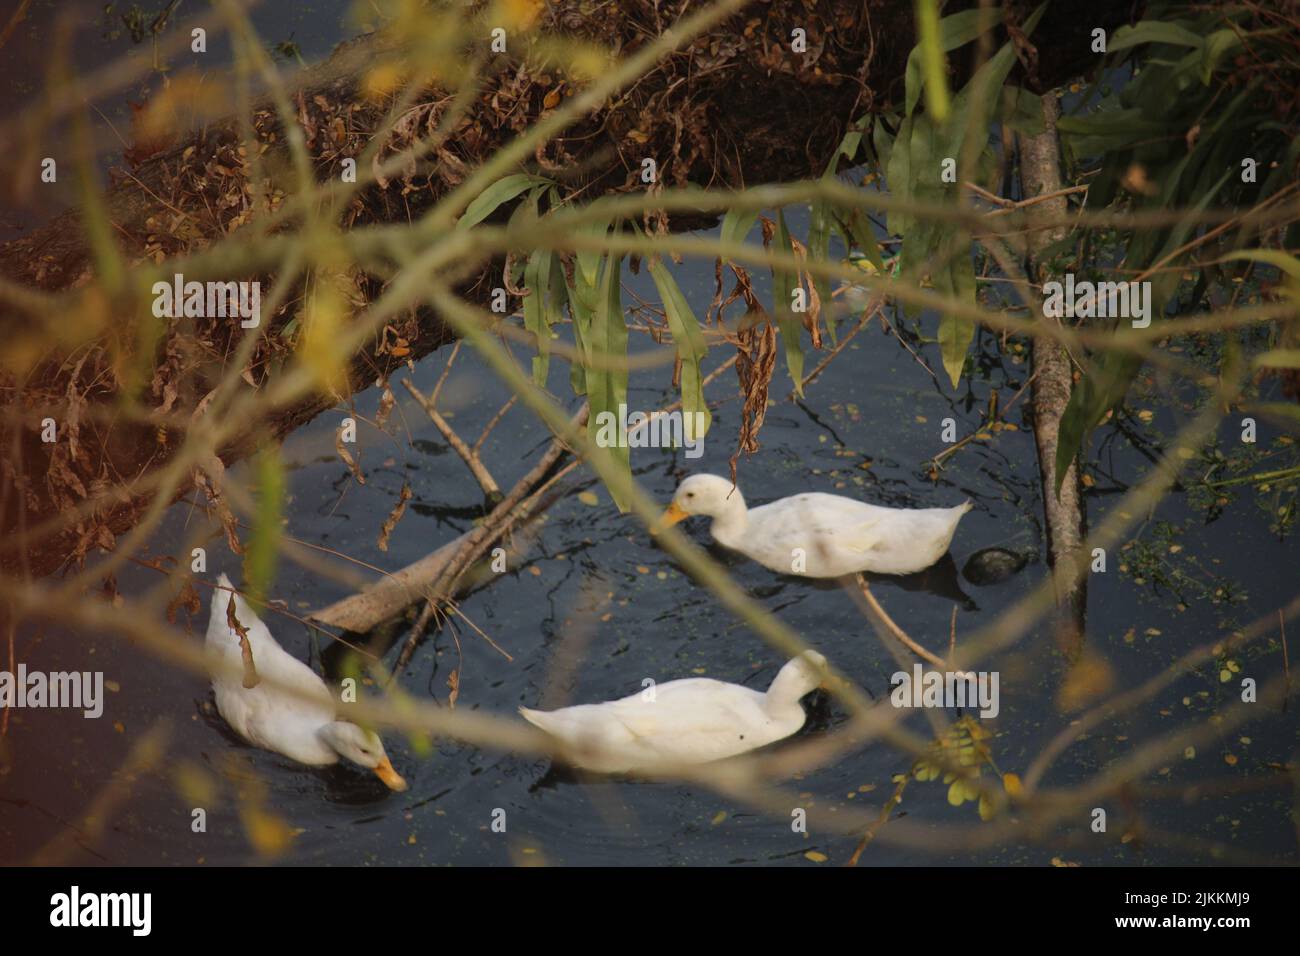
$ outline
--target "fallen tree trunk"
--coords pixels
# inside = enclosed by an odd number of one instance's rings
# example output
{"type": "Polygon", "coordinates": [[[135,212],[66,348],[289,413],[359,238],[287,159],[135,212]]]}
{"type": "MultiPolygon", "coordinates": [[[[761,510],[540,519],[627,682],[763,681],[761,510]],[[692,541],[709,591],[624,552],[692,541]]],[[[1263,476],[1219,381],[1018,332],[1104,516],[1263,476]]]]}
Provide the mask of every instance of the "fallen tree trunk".
{"type": "MultiPolygon", "coordinates": [[[[479,525],[406,568],[380,579],[371,587],[311,614],[316,622],[356,632],[367,632],[421,598],[436,604],[451,596],[459,579],[469,565],[482,557],[493,544],[519,522],[528,520],[536,514],[540,500],[553,481],[547,477],[568,449],[557,437],[537,462],[497,504],[479,525]]],[[[572,420],[575,428],[585,424],[588,412],[586,404],[572,420]]]]}
{"type": "MultiPolygon", "coordinates": [[[[103,290],[80,213],[73,212],[2,248],[0,268],[12,285],[0,294],[0,326],[16,365],[0,373],[5,416],[3,436],[0,566],[42,574],[83,559],[90,548],[113,548],[117,535],[136,523],[155,496],[130,490],[130,479],[165,468],[177,445],[172,429],[200,414],[243,335],[236,322],[172,321],[142,355],[137,330],[142,303],[103,290]],[[60,302],[91,325],[91,334],[75,340],[12,290],[64,291],[60,302]],[[41,441],[41,422],[48,416],[59,422],[57,442],[41,441]],[[75,521],[57,522],[87,498],[94,510],[75,521]],[[134,395],[142,415],[115,414],[134,395]]],[[[853,117],[889,107],[901,96],[906,60],[915,38],[911,0],[812,0],[806,3],[755,3],[672,54],[633,87],[547,144],[537,158],[546,168],[573,172],[567,184],[585,196],[639,189],[640,157],[655,157],[662,183],[740,186],[820,175],[853,117]],[[806,52],[793,52],[790,39],[798,29],[807,38],[806,52]]],[[[238,122],[213,123],[118,176],[104,198],[110,236],[126,267],[187,255],[240,231],[258,229],[257,197],[292,191],[286,135],[273,108],[264,104],[254,108],[251,129],[269,174],[255,183],[238,122]]],[[[413,220],[472,169],[552,107],[559,77],[504,54],[491,59],[468,116],[438,154],[431,170],[364,189],[345,212],[342,227],[413,220]]],[[[362,95],[366,75],[394,42],[374,35],[343,46],[329,61],[293,80],[293,107],[318,181],[338,181],[342,161],[362,155],[392,102],[362,95]]],[[[630,54],[683,17],[690,4],[647,0],[589,8],[576,0],[548,4],[541,27],[630,54]]],[[[395,350],[388,334],[368,344],[347,368],[348,389],[361,389],[450,339],[438,316],[417,310],[391,329],[405,344],[395,350]]],[[[1040,26],[1026,84],[1050,84],[1094,64],[1095,58],[1072,25],[1053,22],[1040,26]]],[[[284,435],[337,402],[322,394],[249,424],[218,455],[229,463],[284,435]]],[[[252,387],[264,387],[286,357],[281,335],[296,316],[297,283],[274,315],[263,317],[266,335],[243,372],[252,387]]],[[[430,88],[417,97],[379,154],[396,151],[434,127],[451,96],[430,88]]],[[[1131,17],[1132,3],[1109,0],[1093,8],[1097,26],[1111,27],[1131,17]]],[[[382,289],[384,276],[355,275],[353,305],[361,308],[382,289]]],[[[461,285],[466,294],[481,301],[500,280],[498,265],[461,285]]],[[[10,125],[7,130],[33,151],[36,131],[10,125]]],[[[1007,20],[1019,24],[1032,3],[1012,3],[1007,20]]],[[[171,493],[174,499],[192,487],[192,475],[171,493]]],[[[957,83],[968,64],[956,56],[957,83]]],[[[221,274],[222,281],[259,276],[221,274]]]]}

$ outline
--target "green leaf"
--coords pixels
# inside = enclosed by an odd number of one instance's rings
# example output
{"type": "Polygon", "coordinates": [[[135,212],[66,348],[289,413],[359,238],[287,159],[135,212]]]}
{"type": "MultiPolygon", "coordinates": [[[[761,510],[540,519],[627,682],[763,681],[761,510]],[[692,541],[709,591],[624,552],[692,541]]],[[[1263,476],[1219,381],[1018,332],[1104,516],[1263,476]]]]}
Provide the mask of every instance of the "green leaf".
{"type": "MultiPolygon", "coordinates": [[[[609,253],[599,279],[598,302],[592,318],[590,334],[590,354],[594,363],[585,371],[589,405],[588,431],[591,442],[602,444],[630,481],[631,477],[629,450],[621,435],[615,435],[615,441],[601,443],[599,437],[604,413],[612,414],[615,429],[621,428],[619,410],[627,401],[628,370],[626,365],[628,332],[621,304],[621,254],[609,253]]],[[[607,486],[620,511],[627,511],[628,501],[622,490],[612,486],[607,486]]]]}
{"type": "Polygon", "coordinates": [[[877,241],[869,219],[859,209],[853,209],[847,219],[841,221],[845,236],[845,245],[859,249],[882,277],[888,275],[889,271],[886,267],[877,241]]]}
{"type": "Polygon", "coordinates": [[[574,268],[574,284],[566,286],[577,355],[570,368],[570,382],[576,396],[588,394],[587,369],[590,363],[592,326],[594,309],[597,292],[593,285],[587,285],[580,269],[574,268]]]}
{"type": "Polygon", "coordinates": [[[1293,429],[1300,428],[1300,406],[1292,402],[1265,402],[1263,403],[1255,403],[1245,406],[1245,410],[1283,423],[1293,429]]]}
{"type": "Polygon", "coordinates": [[[825,176],[833,176],[837,170],[841,157],[852,164],[860,148],[864,132],[867,124],[870,120],[870,116],[863,116],[852,123],[842,138],[840,143],[830,161],[825,172],[825,176]]]}
{"type": "MultiPolygon", "coordinates": [[[[597,272],[605,254],[601,249],[583,249],[576,253],[577,273],[581,273],[584,286],[594,290],[597,279],[597,272]]],[[[605,239],[610,229],[611,220],[601,220],[578,228],[575,232],[578,237],[605,239]]]]}
{"type": "MultiPolygon", "coordinates": [[[[915,14],[919,43],[915,49],[919,50],[927,104],[927,113],[938,122],[946,121],[950,108],[950,96],[947,84],[946,66],[940,33],[940,21],[937,0],[915,0],[915,14]]],[[[913,59],[909,56],[909,68],[913,59]]]]}
{"type": "Polygon", "coordinates": [[[704,400],[701,365],[708,349],[697,319],[671,273],[658,256],[650,260],[649,269],[662,301],[681,364],[681,387],[684,434],[687,439],[693,441],[706,435],[711,422],[711,414],[704,400]],[[695,426],[698,420],[703,427],[697,430],[695,426]]]}
{"type": "MultiPolygon", "coordinates": [[[[943,363],[954,388],[958,387],[969,348],[975,333],[975,323],[969,318],[946,312],[940,319],[938,337],[943,363]]],[[[976,285],[973,259],[971,255],[969,238],[963,233],[958,233],[958,245],[945,270],[936,278],[935,287],[950,296],[974,305],[976,285]]]]}
{"type": "Polygon", "coordinates": [[[1289,276],[1295,281],[1300,282],[1300,258],[1278,250],[1266,249],[1236,251],[1224,256],[1218,261],[1223,262],[1237,260],[1246,260],[1260,262],[1277,268],[1289,276]]]}
{"type": "Polygon", "coordinates": [[[1023,136],[1030,137],[1042,134],[1045,128],[1040,97],[1018,86],[1010,85],[1004,87],[1004,103],[1002,121],[1008,126],[1023,136]]]}
{"type": "Polygon", "coordinates": [[[742,210],[730,209],[724,216],[721,227],[720,240],[724,243],[743,243],[758,216],[758,209],[742,210]]]}
{"type": "MultiPolygon", "coordinates": [[[[808,241],[808,260],[825,264],[828,260],[831,229],[831,215],[829,201],[819,199],[812,203],[808,241]]],[[[809,278],[815,288],[821,304],[821,314],[824,318],[833,343],[836,342],[836,325],[834,316],[832,290],[829,280],[823,275],[815,275],[809,271],[809,278]]]]}
{"type": "Polygon", "coordinates": [[[1118,29],[1108,42],[1106,51],[1114,52],[1149,43],[1162,43],[1200,49],[1205,41],[1200,35],[1175,23],[1155,20],[1145,20],[1131,26],[1124,26],[1118,29]]]}
{"type": "Polygon", "coordinates": [[[534,334],[538,354],[532,360],[533,381],[541,388],[546,388],[549,361],[549,343],[551,335],[550,316],[545,303],[552,276],[551,262],[552,254],[550,250],[539,250],[530,254],[524,275],[524,285],[529,294],[523,300],[524,328],[534,334]]]}
{"type": "MultiPolygon", "coordinates": [[[[958,48],[975,39],[988,28],[1000,21],[998,8],[992,8],[986,13],[977,8],[956,13],[938,20],[939,69],[945,96],[947,92],[946,77],[943,73],[942,54],[958,48]]],[[[911,116],[930,75],[931,65],[926,59],[927,55],[933,56],[933,50],[928,54],[921,48],[926,40],[925,29],[918,16],[918,28],[922,33],[922,42],[909,53],[905,76],[905,114],[911,116]]],[[[933,8],[934,4],[930,1],[927,5],[933,8]]]]}
{"type": "Polygon", "coordinates": [[[278,446],[270,445],[259,452],[256,462],[257,488],[257,502],[253,525],[243,562],[244,590],[253,602],[264,602],[273,582],[282,534],[282,510],[285,492],[284,468],[278,446]]]}
{"type": "MultiPolygon", "coordinates": [[[[891,194],[903,202],[911,199],[913,136],[914,117],[909,116],[903,122],[898,131],[889,157],[886,175],[886,185],[891,194]]],[[[907,236],[910,231],[912,216],[901,209],[890,209],[887,213],[887,229],[892,235],[907,236]]]]}
{"type": "Polygon", "coordinates": [[[1066,472],[1077,456],[1085,450],[1091,433],[1111,408],[1123,401],[1129,386],[1142,364],[1141,356],[1117,349],[1108,349],[1103,356],[1083,377],[1072,393],[1059,425],[1056,458],[1056,482],[1055,493],[1059,497],[1066,472]]]}
{"type": "Polygon", "coordinates": [[[1221,29],[1211,34],[1205,41],[1201,52],[1200,75],[1203,85],[1209,86],[1214,73],[1223,57],[1242,43],[1243,38],[1237,31],[1230,29],[1221,29]]]}
{"type": "Polygon", "coordinates": [[[872,149],[875,154],[879,173],[883,174],[889,166],[895,140],[894,135],[890,134],[881,117],[877,116],[873,118],[872,135],[872,149]]]}
{"type": "Polygon", "coordinates": [[[481,222],[489,216],[501,205],[515,198],[535,185],[546,183],[548,181],[532,175],[519,173],[507,176],[491,185],[470,203],[456,225],[456,230],[466,230],[481,222]]]}
{"type": "Polygon", "coordinates": [[[1257,356],[1254,363],[1257,367],[1270,368],[1300,369],[1300,349],[1276,349],[1257,356]]]}
{"type": "MultiPolygon", "coordinates": [[[[801,345],[802,321],[791,310],[792,298],[796,283],[795,275],[785,270],[773,268],[774,310],[784,345],[787,367],[798,396],[803,397],[802,383],[804,363],[804,356],[801,345]]],[[[777,238],[778,250],[787,255],[792,252],[791,238],[781,209],[777,211],[777,238]]]]}

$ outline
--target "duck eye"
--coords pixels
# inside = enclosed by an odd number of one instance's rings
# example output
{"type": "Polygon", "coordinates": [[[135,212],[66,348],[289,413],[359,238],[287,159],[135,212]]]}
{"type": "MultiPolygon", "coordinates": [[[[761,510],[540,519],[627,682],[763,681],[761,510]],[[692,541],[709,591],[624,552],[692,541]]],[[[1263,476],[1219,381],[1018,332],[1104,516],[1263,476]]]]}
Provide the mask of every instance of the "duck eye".
{"type": "Polygon", "coordinates": [[[687,492],[686,495],[687,498],[693,498],[694,496],[694,492],[687,492]]]}

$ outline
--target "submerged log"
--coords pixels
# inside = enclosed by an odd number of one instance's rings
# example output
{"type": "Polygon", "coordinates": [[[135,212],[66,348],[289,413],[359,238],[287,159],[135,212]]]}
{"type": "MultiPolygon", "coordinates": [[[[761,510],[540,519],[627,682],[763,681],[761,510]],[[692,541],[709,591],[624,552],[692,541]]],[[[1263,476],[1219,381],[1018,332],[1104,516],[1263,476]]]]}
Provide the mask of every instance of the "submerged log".
{"type": "MultiPolygon", "coordinates": [[[[0,249],[0,270],[11,285],[0,291],[0,328],[13,361],[0,372],[4,494],[0,495],[1,565],[42,574],[83,559],[90,548],[113,548],[117,536],[136,523],[154,495],[131,491],[130,479],[165,468],[178,442],[174,424],[198,417],[244,332],[230,320],[176,319],[163,323],[156,346],[137,332],[144,304],[97,274],[82,212],[73,211],[0,249]],[[13,290],[63,291],[60,303],[87,323],[92,331],[72,341],[13,290]],[[90,498],[94,512],[29,542],[25,535],[90,498]],[[50,416],[59,424],[57,442],[41,441],[41,422],[50,416]],[[118,415],[133,395],[140,415],[118,415]]],[[[538,164],[585,197],[639,189],[640,158],[655,157],[660,183],[739,187],[820,175],[853,118],[893,107],[902,97],[906,59],[915,41],[912,0],[808,0],[802,3],[754,3],[674,52],[632,87],[555,138],[537,153],[538,164]],[[793,52],[789,38],[804,30],[806,52],[793,52]]],[[[109,237],[127,267],[197,252],[232,234],[255,235],[277,192],[294,194],[285,131],[269,102],[254,106],[250,130],[263,151],[264,178],[256,182],[237,120],[211,123],[114,178],[103,199],[109,237]]],[[[561,74],[503,53],[490,59],[466,118],[425,170],[364,189],[342,213],[343,229],[417,218],[477,165],[570,93],[561,74]]],[[[374,34],[344,45],[328,61],[290,80],[289,94],[319,182],[338,181],[343,160],[361,156],[394,100],[366,95],[368,77],[397,44],[374,34]]],[[[645,0],[590,6],[575,0],[548,3],[538,28],[631,54],[686,15],[692,3],[645,0]]],[[[1095,66],[1088,30],[1114,27],[1135,15],[1131,0],[1094,3],[1087,31],[1063,17],[1049,18],[1021,49],[1025,85],[1043,87],[1095,66]]],[[[364,387],[450,339],[439,317],[417,310],[367,346],[349,365],[345,391],[364,387]]],[[[218,455],[227,464],[292,430],[344,398],[321,394],[248,424],[218,455]]],[[[243,372],[252,387],[266,387],[288,355],[284,334],[297,313],[301,284],[293,285],[283,307],[263,317],[266,335],[243,372]]],[[[451,95],[429,87],[414,98],[379,154],[388,155],[435,129],[451,95]]],[[[17,120],[4,128],[34,169],[53,147],[17,120]]],[[[354,274],[347,295],[358,309],[375,296],[390,275],[354,274]]],[[[462,282],[462,292],[481,301],[500,280],[499,263],[462,282]]],[[[1009,3],[1002,43],[1035,3],[1009,3]]],[[[242,272],[202,278],[275,280],[272,271],[249,264],[242,272]]],[[[952,58],[955,84],[970,70],[962,53],[952,58]]],[[[193,472],[169,491],[172,500],[193,487],[193,472]]]]}

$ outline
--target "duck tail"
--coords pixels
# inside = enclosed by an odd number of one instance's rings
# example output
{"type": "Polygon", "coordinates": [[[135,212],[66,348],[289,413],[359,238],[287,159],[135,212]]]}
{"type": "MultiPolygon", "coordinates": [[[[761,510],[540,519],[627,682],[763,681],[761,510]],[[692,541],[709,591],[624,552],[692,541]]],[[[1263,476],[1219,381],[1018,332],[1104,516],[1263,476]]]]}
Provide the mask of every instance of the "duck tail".
{"type": "Polygon", "coordinates": [[[959,507],[963,515],[972,510],[974,506],[972,500],[968,499],[959,507]]]}
{"type": "Polygon", "coordinates": [[[227,574],[222,573],[218,577],[216,585],[212,591],[208,635],[214,638],[224,638],[228,632],[227,616],[229,603],[233,596],[236,603],[237,613],[245,627],[251,626],[252,622],[243,618],[250,616],[227,574]]]}
{"type": "Polygon", "coordinates": [[[520,707],[519,712],[522,717],[535,726],[549,734],[556,737],[562,737],[564,728],[564,718],[556,712],[536,710],[520,707]]]}

